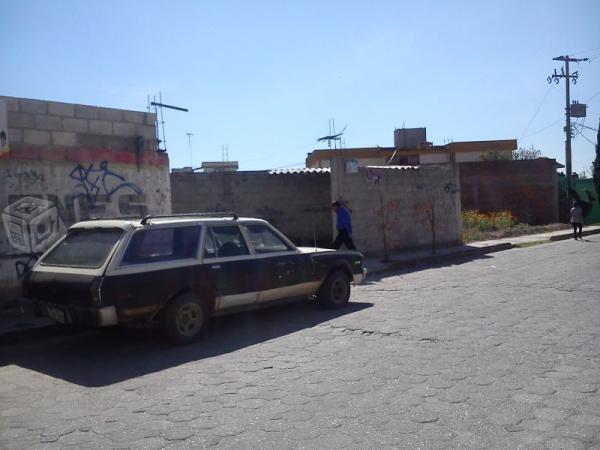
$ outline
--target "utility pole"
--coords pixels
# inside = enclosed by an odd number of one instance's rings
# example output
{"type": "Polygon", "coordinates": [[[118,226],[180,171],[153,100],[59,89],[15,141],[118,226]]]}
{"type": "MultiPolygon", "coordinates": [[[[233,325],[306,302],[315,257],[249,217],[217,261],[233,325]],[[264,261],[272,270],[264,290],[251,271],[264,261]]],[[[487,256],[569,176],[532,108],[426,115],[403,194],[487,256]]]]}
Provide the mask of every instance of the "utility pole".
{"type": "Polygon", "coordinates": [[[566,118],[566,122],[564,130],[566,135],[565,144],[566,173],[567,185],[567,192],[570,192],[572,185],[572,172],[571,149],[571,121],[570,88],[570,81],[576,84],[579,75],[577,70],[572,74],[570,74],[569,67],[569,62],[577,62],[588,61],[588,58],[573,58],[566,55],[553,58],[553,60],[564,62],[564,68],[561,68],[561,73],[559,74],[554,68],[554,73],[546,78],[549,84],[553,81],[557,84],[559,84],[561,78],[565,78],[566,94],[566,105],[565,110],[566,118]]]}

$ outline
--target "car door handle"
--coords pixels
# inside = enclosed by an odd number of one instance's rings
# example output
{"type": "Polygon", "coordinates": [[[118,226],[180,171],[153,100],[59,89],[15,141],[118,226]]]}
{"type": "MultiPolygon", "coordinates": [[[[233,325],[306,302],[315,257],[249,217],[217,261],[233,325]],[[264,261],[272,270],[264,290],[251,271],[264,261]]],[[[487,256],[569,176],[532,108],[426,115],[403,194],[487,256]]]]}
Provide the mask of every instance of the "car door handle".
{"type": "Polygon", "coordinates": [[[213,265],[212,264],[211,269],[216,269],[214,270],[219,269],[222,267],[219,265],[213,265]]]}

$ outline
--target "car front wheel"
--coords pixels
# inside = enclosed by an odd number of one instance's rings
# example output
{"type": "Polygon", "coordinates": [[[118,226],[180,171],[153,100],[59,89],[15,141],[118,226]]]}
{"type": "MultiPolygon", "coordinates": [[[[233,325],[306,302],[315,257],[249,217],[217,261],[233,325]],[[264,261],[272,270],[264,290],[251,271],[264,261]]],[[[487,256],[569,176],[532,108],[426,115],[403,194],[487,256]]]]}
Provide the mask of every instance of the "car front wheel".
{"type": "Polygon", "coordinates": [[[323,307],[328,308],[339,308],[344,306],[348,303],[350,296],[350,277],[343,271],[337,270],[330,274],[319,291],[317,298],[318,303],[323,307]]]}
{"type": "Polygon", "coordinates": [[[209,320],[208,308],[205,303],[189,294],[185,294],[174,299],[167,307],[163,319],[163,332],[167,340],[173,344],[182,345],[191,343],[199,339],[206,328],[209,320]]]}

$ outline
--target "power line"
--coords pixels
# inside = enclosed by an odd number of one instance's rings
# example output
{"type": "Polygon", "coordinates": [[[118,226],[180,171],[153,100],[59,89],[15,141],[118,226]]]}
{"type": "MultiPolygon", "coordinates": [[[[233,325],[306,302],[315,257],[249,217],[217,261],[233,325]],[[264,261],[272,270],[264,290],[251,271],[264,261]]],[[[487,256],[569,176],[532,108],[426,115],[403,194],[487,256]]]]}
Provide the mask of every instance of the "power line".
{"type": "Polygon", "coordinates": [[[304,149],[305,148],[311,147],[314,145],[312,143],[305,145],[297,147],[296,147],[287,151],[275,153],[260,157],[246,160],[242,160],[238,162],[243,163],[244,163],[257,161],[266,159],[283,154],[285,154],[304,149]]]}
{"type": "Polygon", "coordinates": [[[298,162],[300,163],[291,164],[283,166],[275,167],[267,170],[274,170],[279,169],[288,168],[300,165],[304,165],[306,163],[304,162],[298,162]]]}
{"type": "MultiPolygon", "coordinates": [[[[519,139],[523,139],[540,133],[557,124],[563,120],[562,118],[559,119],[549,124],[538,130],[523,136],[519,139]]],[[[585,101],[584,103],[588,103],[593,99],[599,95],[600,95],[600,91],[598,91],[585,101]]]]}
{"type": "Polygon", "coordinates": [[[524,136],[525,134],[529,129],[531,125],[537,116],[549,93],[552,88],[552,83],[547,90],[545,94],[527,125],[525,129],[521,135],[519,139],[520,141],[524,136]]]}
{"type": "Polygon", "coordinates": [[[578,133],[577,134],[581,136],[591,144],[594,146],[597,145],[593,142],[579,130],[574,130],[578,133]]]}
{"type": "Polygon", "coordinates": [[[593,99],[600,94],[600,91],[597,92],[584,102],[587,103],[589,102],[593,99]]]}
{"type": "Polygon", "coordinates": [[[571,54],[574,56],[575,55],[581,55],[581,54],[593,52],[597,50],[600,50],[600,47],[595,47],[597,48],[594,48],[577,52],[571,54]]]}
{"type": "Polygon", "coordinates": [[[534,132],[530,133],[527,135],[522,137],[521,139],[529,137],[540,133],[557,124],[563,120],[561,117],[560,119],[559,119],[544,127],[534,132]]]}

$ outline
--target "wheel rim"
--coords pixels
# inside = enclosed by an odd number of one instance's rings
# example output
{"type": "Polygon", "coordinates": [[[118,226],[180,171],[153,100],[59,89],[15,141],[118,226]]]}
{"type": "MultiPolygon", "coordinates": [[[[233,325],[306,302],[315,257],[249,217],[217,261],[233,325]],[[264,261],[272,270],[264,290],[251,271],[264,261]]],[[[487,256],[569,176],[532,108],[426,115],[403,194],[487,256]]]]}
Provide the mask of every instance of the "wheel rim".
{"type": "Polygon", "coordinates": [[[332,284],[331,289],[331,296],[332,300],[336,303],[340,303],[345,302],[348,296],[349,286],[344,280],[340,279],[336,279],[332,284]]]}
{"type": "Polygon", "coordinates": [[[204,322],[204,314],[202,309],[197,303],[186,303],[177,311],[176,324],[179,333],[185,336],[193,336],[199,332],[204,322]]]}

